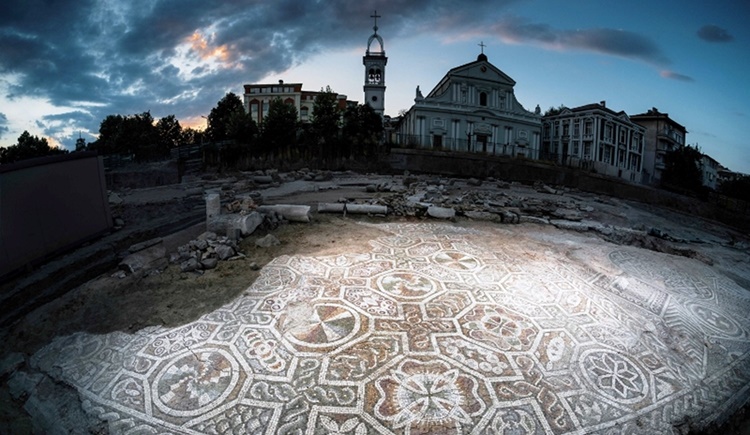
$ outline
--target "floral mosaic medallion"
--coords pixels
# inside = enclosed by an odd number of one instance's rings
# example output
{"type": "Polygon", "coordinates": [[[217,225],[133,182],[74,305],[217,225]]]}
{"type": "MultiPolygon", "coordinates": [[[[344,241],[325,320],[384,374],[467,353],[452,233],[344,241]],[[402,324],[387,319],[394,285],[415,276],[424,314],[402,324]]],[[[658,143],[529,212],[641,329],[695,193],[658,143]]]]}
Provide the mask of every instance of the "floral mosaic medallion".
{"type": "Polygon", "coordinates": [[[671,433],[674,422],[710,423],[750,398],[750,296],[747,291],[707,266],[685,259],[621,248],[606,255],[607,266],[599,270],[584,261],[554,255],[554,248],[508,230],[477,230],[453,225],[388,223],[374,226],[388,234],[371,241],[361,252],[342,252],[327,256],[282,256],[271,261],[242,296],[194,321],[175,328],[148,328],[133,334],[117,332],[106,335],[77,334],[57,339],[34,355],[30,364],[77,389],[86,413],[107,423],[110,433],[249,434],[492,434],[671,433]]]}
{"type": "Polygon", "coordinates": [[[642,400],[648,396],[648,382],[643,372],[630,359],[612,351],[597,349],[585,352],[581,355],[580,363],[584,378],[594,390],[617,402],[631,404],[642,400]]]}
{"type": "Polygon", "coordinates": [[[468,433],[487,408],[481,394],[487,395],[486,389],[481,381],[442,361],[432,361],[428,362],[412,359],[406,359],[374,381],[373,386],[376,391],[368,394],[379,397],[373,407],[373,414],[395,430],[405,433],[426,433],[440,429],[440,433],[468,433]]]}

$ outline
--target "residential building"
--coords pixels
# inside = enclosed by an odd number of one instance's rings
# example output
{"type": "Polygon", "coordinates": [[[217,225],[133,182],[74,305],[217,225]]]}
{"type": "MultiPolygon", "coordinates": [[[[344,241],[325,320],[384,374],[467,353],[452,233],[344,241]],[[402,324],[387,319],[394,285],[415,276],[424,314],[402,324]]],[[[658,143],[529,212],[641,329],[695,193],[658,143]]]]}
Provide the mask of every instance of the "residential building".
{"type": "Polygon", "coordinates": [[[685,145],[687,132],[686,128],[669,117],[668,113],[661,113],[654,107],[645,113],[634,115],[629,118],[646,128],[644,157],[643,162],[643,183],[656,185],[660,183],[665,165],[664,157],[668,152],[685,145]]]}
{"type": "Polygon", "coordinates": [[[498,155],[522,156],[536,159],[538,155],[541,127],[541,116],[538,106],[536,112],[527,111],[518,101],[514,94],[515,81],[488,61],[488,57],[482,52],[475,61],[451,69],[425,98],[417,85],[414,104],[404,115],[398,127],[397,140],[400,145],[431,149],[471,152],[479,152],[498,155]]]}
{"type": "Polygon", "coordinates": [[[594,170],[599,173],[621,178],[633,182],[640,183],[643,160],[645,128],[635,123],[624,111],[616,112],[606,106],[606,101],[573,108],[565,108],[543,117],[543,129],[540,159],[556,161],[561,164],[594,170]]]}
{"type": "Polygon", "coordinates": [[[702,177],[702,184],[707,187],[711,189],[716,190],[718,186],[718,173],[720,165],[716,160],[706,154],[702,154],[700,162],[700,166],[702,177]]]}
{"type": "MultiPolygon", "coordinates": [[[[302,90],[302,83],[286,83],[282,80],[279,80],[278,84],[244,84],[244,90],[243,101],[246,112],[251,114],[253,119],[258,125],[262,124],[264,118],[268,113],[270,102],[278,98],[282,101],[293,106],[297,109],[299,120],[303,122],[309,122],[311,118],[315,99],[321,92],[302,90]]],[[[338,94],[337,97],[339,108],[343,110],[349,105],[354,104],[357,102],[347,101],[347,95],[338,94]]]]}

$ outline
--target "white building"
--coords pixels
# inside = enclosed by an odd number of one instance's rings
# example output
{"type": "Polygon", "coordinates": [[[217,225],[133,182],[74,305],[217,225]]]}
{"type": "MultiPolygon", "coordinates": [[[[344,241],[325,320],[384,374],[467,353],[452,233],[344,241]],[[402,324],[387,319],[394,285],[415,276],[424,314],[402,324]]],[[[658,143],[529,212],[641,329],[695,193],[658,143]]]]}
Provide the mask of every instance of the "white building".
{"type": "Polygon", "coordinates": [[[708,155],[704,154],[701,157],[700,166],[702,177],[702,185],[714,190],[718,188],[719,169],[721,165],[714,159],[708,155]]]}
{"type": "Polygon", "coordinates": [[[670,118],[668,114],[659,112],[657,108],[653,108],[644,113],[630,116],[631,120],[646,128],[643,168],[643,183],[656,185],[660,183],[665,164],[664,158],[667,152],[677,149],[685,145],[687,132],[685,127],[670,118]]]}
{"type": "Polygon", "coordinates": [[[570,109],[564,107],[557,113],[543,117],[543,134],[540,159],[557,161],[562,164],[592,169],[599,173],[639,183],[642,181],[641,174],[643,160],[645,127],[635,123],[624,111],[616,112],[606,107],[606,101],[570,109]]]}
{"type": "Polygon", "coordinates": [[[521,156],[537,159],[540,141],[541,117],[538,107],[536,112],[527,111],[518,101],[514,94],[515,81],[489,62],[487,56],[483,53],[478,56],[476,61],[451,69],[425,98],[417,86],[415,104],[404,115],[398,127],[397,141],[402,146],[414,146],[422,148],[486,153],[491,154],[521,156]]]}

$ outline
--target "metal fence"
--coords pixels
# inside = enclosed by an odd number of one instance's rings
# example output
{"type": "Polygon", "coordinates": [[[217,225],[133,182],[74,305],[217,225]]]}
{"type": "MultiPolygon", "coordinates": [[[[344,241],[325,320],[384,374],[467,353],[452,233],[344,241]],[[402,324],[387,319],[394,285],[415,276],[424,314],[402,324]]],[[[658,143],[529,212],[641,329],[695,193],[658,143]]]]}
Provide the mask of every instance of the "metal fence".
{"type": "Polygon", "coordinates": [[[418,135],[396,134],[396,143],[399,147],[417,149],[428,149],[440,151],[449,151],[475,153],[481,153],[490,155],[505,156],[520,156],[537,159],[537,150],[527,146],[478,140],[476,138],[468,139],[446,138],[441,136],[427,135],[418,135]]]}

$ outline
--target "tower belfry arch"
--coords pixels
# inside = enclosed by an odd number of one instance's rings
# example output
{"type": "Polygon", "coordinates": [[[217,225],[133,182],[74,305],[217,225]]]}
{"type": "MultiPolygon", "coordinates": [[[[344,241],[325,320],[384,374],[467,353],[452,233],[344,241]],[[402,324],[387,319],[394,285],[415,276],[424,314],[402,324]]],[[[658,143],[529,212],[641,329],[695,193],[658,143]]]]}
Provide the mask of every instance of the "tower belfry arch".
{"type": "Polygon", "coordinates": [[[382,37],[378,33],[377,19],[382,17],[375,11],[370,17],[374,19],[373,34],[369,37],[365,54],[362,61],[365,67],[364,88],[363,86],[365,103],[371,106],[375,112],[382,116],[384,115],[385,73],[385,67],[387,63],[387,58],[382,37]]]}

